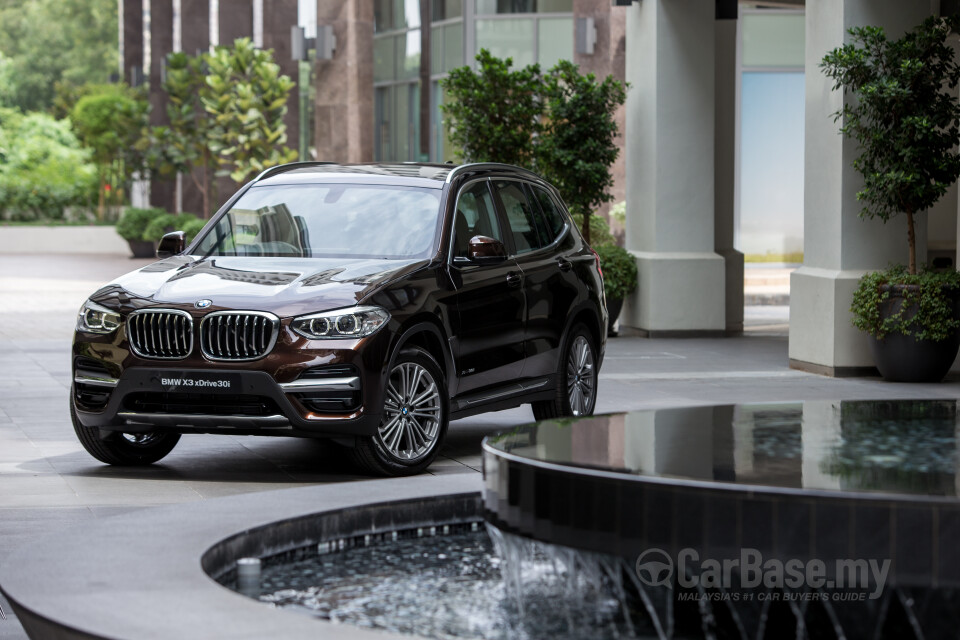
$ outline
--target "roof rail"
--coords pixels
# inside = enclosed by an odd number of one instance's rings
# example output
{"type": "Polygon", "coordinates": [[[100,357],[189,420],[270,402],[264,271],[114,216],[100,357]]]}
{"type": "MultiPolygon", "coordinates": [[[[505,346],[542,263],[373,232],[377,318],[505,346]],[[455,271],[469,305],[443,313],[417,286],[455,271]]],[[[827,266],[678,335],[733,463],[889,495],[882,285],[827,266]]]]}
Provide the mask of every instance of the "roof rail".
{"type": "Polygon", "coordinates": [[[513,170],[519,170],[525,172],[542,179],[543,178],[534,172],[519,166],[504,163],[488,162],[482,162],[478,163],[470,163],[458,165],[451,169],[446,178],[445,183],[451,183],[458,173],[469,170],[488,168],[492,169],[497,168],[507,168],[513,170]]]}
{"type": "Polygon", "coordinates": [[[255,183],[272,176],[297,168],[310,166],[333,165],[340,163],[325,161],[298,161],[274,166],[266,169],[259,174],[253,181],[255,183]]]}

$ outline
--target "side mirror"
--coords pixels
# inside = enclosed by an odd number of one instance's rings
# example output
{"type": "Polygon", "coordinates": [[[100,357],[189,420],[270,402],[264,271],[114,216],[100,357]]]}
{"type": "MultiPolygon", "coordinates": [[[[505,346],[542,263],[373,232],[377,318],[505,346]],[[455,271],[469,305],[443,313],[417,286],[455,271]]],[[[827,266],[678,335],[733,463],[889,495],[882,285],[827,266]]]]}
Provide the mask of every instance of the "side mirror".
{"type": "Polygon", "coordinates": [[[157,258],[165,258],[182,253],[185,248],[185,232],[181,231],[175,231],[166,234],[161,238],[156,252],[157,258]]]}
{"type": "Polygon", "coordinates": [[[505,248],[501,241],[485,236],[473,236],[469,242],[468,249],[468,257],[471,262],[482,265],[488,265],[497,264],[506,260],[507,256],[505,248]]]}

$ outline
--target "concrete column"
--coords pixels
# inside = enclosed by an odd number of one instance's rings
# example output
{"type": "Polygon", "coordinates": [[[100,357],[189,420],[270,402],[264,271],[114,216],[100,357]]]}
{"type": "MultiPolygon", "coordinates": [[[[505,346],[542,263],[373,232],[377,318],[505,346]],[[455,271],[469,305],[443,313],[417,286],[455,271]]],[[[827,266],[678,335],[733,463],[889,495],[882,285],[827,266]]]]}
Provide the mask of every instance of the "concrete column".
{"type": "MultiPolygon", "coordinates": [[[[151,106],[150,125],[164,125],[169,123],[166,111],[166,95],[162,87],[162,78],[167,56],[173,49],[173,11],[172,0],[152,0],[150,7],[150,40],[149,99],[151,106]]],[[[172,213],[176,207],[176,194],[175,183],[171,180],[156,179],[151,181],[150,197],[152,206],[164,208],[172,213]]]]}
{"type": "MultiPolygon", "coordinates": [[[[270,0],[264,4],[263,23],[263,48],[274,50],[274,60],[280,67],[282,73],[288,76],[299,85],[299,62],[291,59],[291,41],[290,32],[292,27],[298,25],[298,9],[297,0],[270,0]]],[[[298,86],[291,90],[287,103],[287,112],[284,118],[287,136],[286,147],[297,149],[299,140],[299,115],[300,104],[299,97],[300,87],[298,86]]]]}
{"type": "Polygon", "coordinates": [[[123,22],[120,27],[122,34],[122,46],[120,51],[122,70],[121,79],[129,85],[134,85],[134,70],[139,69],[143,74],[143,23],[142,0],[120,0],[120,4],[123,22]]]}
{"type": "MultiPolygon", "coordinates": [[[[890,37],[898,37],[930,15],[930,3],[893,0],[808,0],[806,7],[805,76],[804,265],[792,274],[789,353],[791,367],[837,376],[875,373],[866,336],[851,325],[850,303],[859,278],[868,271],[886,268],[891,263],[907,263],[908,253],[905,217],[899,216],[884,225],[880,220],[860,220],[861,204],[855,199],[863,181],[851,165],[858,152],[856,142],[841,136],[832,114],[842,107],[844,96],[818,68],[824,54],[848,40],[848,28],[869,25],[884,27],[890,37]]],[[[925,216],[920,216],[917,228],[918,263],[926,260],[927,225],[925,216]]]]}
{"type": "Polygon", "coordinates": [[[735,166],[735,157],[737,126],[736,118],[737,30],[737,4],[729,1],[721,14],[719,4],[715,24],[715,116],[714,139],[714,187],[715,191],[714,212],[714,251],[724,258],[725,286],[725,329],[728,334],[737,334],[743,332],[744,295],[744,265],[743,254],[734,248],[736,171],[735,166]]]}
{"type": "Polygon", "coordinates": [[[219,44],[228,47],[232,47],[234,40],[243,37],[253,38],[253,0],[219,0],[219,44]]]}
{"type": "Polygon", "coordinates": [[[715,252],[714,158],[715,84],[714,42],[715,38],[715,4],[696,0],[644,0],[626,9],[626,76],[630,86],[626,108],[627,225],[626,246],[636,256],[639,273],[639,290],[625,301],[621,326],[647,336],[696,335],[724,335],[727,324],[725,309],[725,260],[715,252]]]}
{"type": "Polygon", "coordinates": [[[316,64],[316,81],[321,90],[317,91],[315,109],[315,128],[317,156],[320,160],[343,162],[368,162],[373,160],[374,125],[373,56],[373,0],[318,0],[318,24],[332,24],[337,44],[333,60],[318,60],[316,64]]]}

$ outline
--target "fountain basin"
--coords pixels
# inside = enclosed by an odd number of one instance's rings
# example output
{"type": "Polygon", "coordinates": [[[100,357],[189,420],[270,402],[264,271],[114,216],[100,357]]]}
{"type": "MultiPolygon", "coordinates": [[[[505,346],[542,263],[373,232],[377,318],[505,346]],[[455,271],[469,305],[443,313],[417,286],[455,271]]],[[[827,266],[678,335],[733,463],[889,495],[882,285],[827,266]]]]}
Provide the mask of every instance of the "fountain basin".
{"type": "Polygon", "coordinates": [[[960,586],[960,508],[957,467],[957,400],[934,401],[851,401],[712,406],[653,410],[572,420],[549,421],[523,427],[484,441],[484,507],[487,519],[505,531],[566,547],[616,555],[633,562],[652,548],[675,560],[683,549],[693,550],[700,559],[741,559],[744,548],[757,551],[764,560],[826,561],[828,581],[836,578],[834,559],[890,561],[886,585],[950,588],[960,586]]]}

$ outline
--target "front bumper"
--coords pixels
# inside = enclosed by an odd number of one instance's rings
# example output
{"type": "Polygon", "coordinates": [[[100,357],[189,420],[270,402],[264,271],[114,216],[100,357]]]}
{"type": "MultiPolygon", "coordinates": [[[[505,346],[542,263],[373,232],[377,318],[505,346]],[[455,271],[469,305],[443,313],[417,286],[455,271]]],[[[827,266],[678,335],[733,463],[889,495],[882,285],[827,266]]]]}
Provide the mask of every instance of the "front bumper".
{"type": "Polygon", "coordinates": [[[392,335],[386,330],[360,340],[308,341],[283,327],[280,338],[270,354],[255,362],[210,362],[200,354],[173,361],[140,358],[129,349],[122,329],[112,337],[77,333],[74,340],[73,395],[77,418],[82,425],[110,431],[137,432],[161,429],[184,433],[228,433],[238,435],[264,435],[344,438],[373,435],[380,423],[383,384],[392,335]],[[171,380],[185,377],[193,379],[229,379],[228,389],[198,388],[194,390],[168,384],[171,380]],[[338,410],[319,408],[310,398],[341,394],[358,399],[338,410]],[[344,372],[317,378],[307,377],[309,371],[333,369],[344,372]]]}

